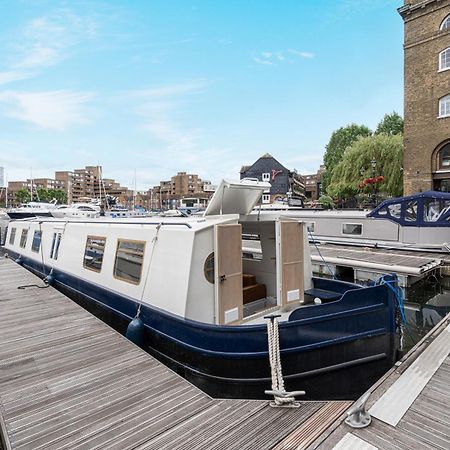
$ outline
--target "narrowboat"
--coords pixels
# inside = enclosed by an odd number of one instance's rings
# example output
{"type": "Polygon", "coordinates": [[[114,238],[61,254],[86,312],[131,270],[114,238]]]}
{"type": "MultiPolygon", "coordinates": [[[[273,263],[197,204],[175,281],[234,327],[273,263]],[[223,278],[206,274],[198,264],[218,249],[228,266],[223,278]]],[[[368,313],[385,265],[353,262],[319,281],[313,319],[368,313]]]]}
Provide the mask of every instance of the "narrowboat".
{"type": "Polygon", "coordinates": [[[363,210],[326,210],[297,208],[282,204],[261,205],[256,208],[254,214],[277,214],[283,217],[288,217],[302,220],[307,223],[310,240],[327,243],[372,247],[409,249],[407,250],[450,253],[450,192],[427,191],[409,196],[389,199],[384,201],[371,211],[363,210]]]}
{"type": "Polygon", "coordinates": [[[142,325],[140,343],[148,352],[212,396],[224,398],[266,398],[264,391],[272,386],[268,351],[267,316],[278,315],[280,354],[286,390],[306,390],[306,399],[351,399],[357,397],[394,364],[399,354],[401,329],[394,276],[388,276],[369,287],[312,276],[306,228],[302,222],[282,217],[272,219],[250,213],[269,183],[250,180],[235,182],[222,181],[202,217],[156,217],[141,219],[72,219],[38,218],[10,222],[5,245],[9,257],[36,273],[124,334],[131,321],[138,317],[142,325]],[[257,258],[243,252],[243,240],[250,238],[259,240],[262,251],[257,258]]]}

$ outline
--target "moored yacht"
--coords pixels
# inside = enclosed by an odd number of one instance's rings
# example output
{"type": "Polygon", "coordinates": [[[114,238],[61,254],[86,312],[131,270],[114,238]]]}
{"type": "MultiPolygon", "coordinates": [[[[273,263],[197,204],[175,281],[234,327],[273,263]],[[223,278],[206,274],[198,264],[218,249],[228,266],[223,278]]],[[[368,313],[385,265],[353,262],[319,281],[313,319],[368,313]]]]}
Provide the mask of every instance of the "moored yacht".
{"type": "Polygon", "coordinates": [[[34,217],[51,217],[51,213],[56,207],[56,200],[53,202],[34,202],[22,203],[19,207],[7,209],[6,214],[12,219],[22,219],[34,217]]]}
{"type": "Polygon", "coordinates": [[[90,203],[74,203],[71,205],[61,205],[55,208],[51,211],[51,215],[56,218],[94,218],[100,216],[100,207],[94,204],[90,203]]]}
{"type": "Polygon", "coordinates": [[[133,220],[104,218],[79,220],[35,219],[10,222],[5,246],[9,256],[43,277],[123,333],[135,317],[141,321],[141,346],[211,395],[221,397],[264,398],[264,390],[272,386],[265,315],[278,315],[281,358],[287,390],[305,389],[308,399],[356,398],[393,365],[398,355],[401,329],[396,301],[394,277],[387,277],[371,287],[313,277],[305,227],[297,220],[264,218],[250,213],[269,183],[241,180],[241,182],[222,182],[211,200],[203,217],[157,217],[133,220]],[[242,238],[249,235],[260,241],[262,251],[258,260],[242,254],[242,238]]]}

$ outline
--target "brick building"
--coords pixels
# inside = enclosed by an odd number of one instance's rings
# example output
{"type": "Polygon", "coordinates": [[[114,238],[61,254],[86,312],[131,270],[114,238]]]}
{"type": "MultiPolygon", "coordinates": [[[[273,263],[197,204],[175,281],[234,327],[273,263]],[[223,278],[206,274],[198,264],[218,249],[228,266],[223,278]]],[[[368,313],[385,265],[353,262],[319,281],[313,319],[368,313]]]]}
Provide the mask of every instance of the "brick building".
{"type": "Polygon", "coordinates": [[[404,21],[404,147],[404,194],[408,195],[420,191],[432,189],[450,191],[450,0],[406,0],[404,5],[398,10],[404,21]]]}
{"type": "Polygon", "coordinates": [[[185,172],[179,172],[169,180],[167,181],[161,181],[159,186],[154,187],[148,191],[148,196],[151,209],[174,209],[180,206],[205,206],[209,199],[213,194],[215,189],[211,182],[202,180],[195,174],[189,174],[185,172]]]}
{"type": "Polygon", "coordinates": [[[295,171],[291,171],[285,167],[272,156],[266,153],[250,166],[242,166],[240,173],[240,178],[256,178],[262,181],[267,181],[271,183],[271,188],[264,192],[262,198],[262,203],[271,203],[277,200],[303,200],[305,196],[305,186],[303,177],[295,171]]]}
{"type": "Polygon", "coordinates": [[[321,165],[317,173],[304,175],[303,176],[305,183],[305,195],[307,200],[314,201],[318,199],[322,194],[321,187],[323,174],[326,170],[324,165],[321,165]]]}

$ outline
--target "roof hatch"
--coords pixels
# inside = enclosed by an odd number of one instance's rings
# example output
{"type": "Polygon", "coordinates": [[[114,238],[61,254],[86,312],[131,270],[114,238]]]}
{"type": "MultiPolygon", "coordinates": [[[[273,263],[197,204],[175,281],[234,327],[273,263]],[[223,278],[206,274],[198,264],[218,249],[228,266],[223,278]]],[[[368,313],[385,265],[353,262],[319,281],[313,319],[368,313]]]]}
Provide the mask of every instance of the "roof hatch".
{"type": "Polygon", "coordinates": [[[271,184],[267,182],[263,182],[253,178],[249,178],[238,181],[230,181],[222,180],[211,199],[204,214],[206,215],[237,214],[241,214],[245,215],[250,213],[259,200],[265,189],[270,189],[271,184]]]}

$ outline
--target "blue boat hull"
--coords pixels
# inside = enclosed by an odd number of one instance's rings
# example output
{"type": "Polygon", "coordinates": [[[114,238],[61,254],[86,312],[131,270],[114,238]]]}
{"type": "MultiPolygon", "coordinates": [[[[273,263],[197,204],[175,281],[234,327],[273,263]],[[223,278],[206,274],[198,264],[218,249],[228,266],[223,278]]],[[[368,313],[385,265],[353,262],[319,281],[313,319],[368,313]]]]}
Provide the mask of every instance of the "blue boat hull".
{"type": "MultiPolygon", "coordinates": [[[[328,280],[314,279],[316,288],[342,291],[343,295],[340,300],[317,306],[299,308],[292,313],[289,321],[280,324],[280,344],[283,373],[287,390],[306,390],[306,399],[355,399],[392,366],[398,355],[398,340],[395,323],[395,298],[386,286],[357,289],[356,285],[328,280]]],[[[267,347],[266,325],[232,326],[216,326],[183,319],[152,307],[142,305],[140,317],[144,324],[143,347],[151,354],[212,396],[224,398],[266,398],[263,390],[270,389],[271,379],[267,347]]],[[[134,300],[55,269],[53,273],[55,287],[123,334],[137,311],[137,304],[134,300]]],[[[22,265],[42,277],[42,266],[31,260],[22,258],[22,265]]]]}

